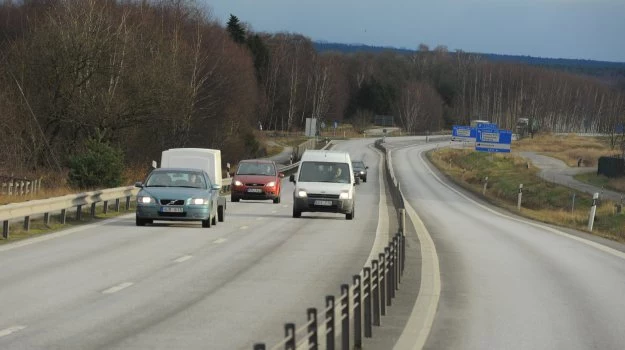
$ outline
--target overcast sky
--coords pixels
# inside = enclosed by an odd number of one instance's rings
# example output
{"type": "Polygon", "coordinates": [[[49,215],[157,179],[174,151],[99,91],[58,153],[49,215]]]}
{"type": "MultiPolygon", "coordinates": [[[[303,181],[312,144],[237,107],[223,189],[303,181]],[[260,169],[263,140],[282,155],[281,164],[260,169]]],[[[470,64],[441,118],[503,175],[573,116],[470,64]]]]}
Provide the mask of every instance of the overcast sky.
{"type": "Polygon", "coordinates": [[[371,45],[400,47],[415,49],[421,42],[432,47],[445,44],[449,49],[485,53],[515,54],[556,58],[577,58],[625,62],[625,0],[197,0],[208,5],[214,17],[224,25],[231,13],[237,16],[241,21],[249,23],[255,31],[300,33],[314,40],[345,43],[361,43],[371,45]]]}

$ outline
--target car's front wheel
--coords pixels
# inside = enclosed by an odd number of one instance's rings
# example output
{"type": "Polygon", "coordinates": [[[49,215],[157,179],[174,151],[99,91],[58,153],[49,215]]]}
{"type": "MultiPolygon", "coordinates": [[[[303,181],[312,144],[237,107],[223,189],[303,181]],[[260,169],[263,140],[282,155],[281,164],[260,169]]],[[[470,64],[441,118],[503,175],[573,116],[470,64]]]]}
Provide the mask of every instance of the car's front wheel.
{"type": "Polygon", "coordinates": [[[144,226],[149,223],[152,223],[152,220],[146,219],[142,219],[138,217],[136,217],[136,226],[144,226]]]}
{"type": "Polygon", "coordinates": [[[301,216],[301,211],[297,210],[294,206],[293,211],[293,215],[292,213],[293,218],[300,218],[301,216]]]}
{"type": "Polygon", "coordinates": [[[240,200],[240,198],[233,195],[231,197],[231,202],[239,202],[240,200]]]}
{"type": "Polygon", "coordinates": [[[202,220],[202,227],[205,228],[210,228],[211,226],[211,219],[210,217],[206,220],[202,220]]]}
{"type": "Polygon", "coordinates": [[[355,205],[352,209],[351,213],[347,213],[346,216],[346,220],[352,220],[354,216],[355,212],[355,205]]]}
{"type": "Polygon", "coordinates": [[[280,203],[281,200],[280,197],[277,197],[273,199],[273,203],[276,204],[280,203]]]}
{"type": "Polygon", "coordinates": [[[217,209],[217,213],[218,219],[219,222],[223,222],[225,218],[224,206],[220,205],[219,205],[217,209]]]}

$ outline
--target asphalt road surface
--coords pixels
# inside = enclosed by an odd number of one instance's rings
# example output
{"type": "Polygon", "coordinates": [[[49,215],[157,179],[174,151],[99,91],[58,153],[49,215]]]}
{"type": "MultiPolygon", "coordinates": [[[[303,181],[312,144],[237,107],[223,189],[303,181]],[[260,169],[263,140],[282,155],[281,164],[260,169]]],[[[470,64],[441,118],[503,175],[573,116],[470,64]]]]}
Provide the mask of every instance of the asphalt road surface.
{"type": "MultiPolygon", "coordinates": [[[[407,200],[418,212],[434,242],[440,266],[441,289],[437,312],[424,348],[434,349],[625,349],[625,331],[625,254],[611,248],[497,211],[446,185],[426,164],[422,150],[433,146],[408,147],[404,144],[397,144],[393,154],[393,165],[407,200]]],[[[394,139],[386,139],[392,146],[394,139]]]]}
{"type": "Polygon", "coordinates": [[[378,154],[368,146],[373,140],[357,140],[339,143],[335,148],[349,151],[353,158],[364,159],[370,167],[368,182],[357,187],[356,213],[353,221],[345,220],[344,214],[306,213],[299,219],[292,219],[292,185],[285,178],[281,203],[254,201],[228,202],[226,221],[205,230],[198,224],[167,223],[135,228],[134,214],[67,231],[19,244],[0,246],[0,349],[251,349],[254,342],[265,342],[270,346],[282,339],[284,322],[306,323],[306,307],[315,306],[322,310],[325,294],[338,295],[340,284],[348,282],[362,268],[370,254],[376,235],[379,207],[378,154]]]}

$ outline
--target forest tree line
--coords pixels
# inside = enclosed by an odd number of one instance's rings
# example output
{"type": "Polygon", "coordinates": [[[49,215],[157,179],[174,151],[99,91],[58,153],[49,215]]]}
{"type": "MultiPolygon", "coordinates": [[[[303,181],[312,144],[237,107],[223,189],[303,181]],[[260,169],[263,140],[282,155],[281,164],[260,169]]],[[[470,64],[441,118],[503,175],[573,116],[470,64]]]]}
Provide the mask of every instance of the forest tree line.
{"type": "Polygon", "coordinates": [[[0,7],[0,128],[0,172],[27,172],[65,168],[69,155],[81,150],[87,142],[105,143],[122,150],[127,165],[144,164],[159,157],[161,150],[176,147],[221,148],[224,162],[262,155],[253,130],[302,131],[307,117],[350,123],[361,129],[369,125],[375,115],[393,115],[397,124],[412,134],[447,129],[455,124],[467,124],[474,118],[487,119],[505,128],[513,128],[518,118],[534,118],[542,130],[558,132],[609,132],[625,120],[625,92],[596,78],[519,64],[494,62],[461,51],[449,52],[443,45],[432,49],[423,44],[412,55],[393,52],[348,54],[336,52],[317,53],[311,39],[299,34],[257,32],[233,15],[225,26],[212,18],[209,10],[192,1],[176,0],[30,0],[16,4],[5,0],[0,7]]]}

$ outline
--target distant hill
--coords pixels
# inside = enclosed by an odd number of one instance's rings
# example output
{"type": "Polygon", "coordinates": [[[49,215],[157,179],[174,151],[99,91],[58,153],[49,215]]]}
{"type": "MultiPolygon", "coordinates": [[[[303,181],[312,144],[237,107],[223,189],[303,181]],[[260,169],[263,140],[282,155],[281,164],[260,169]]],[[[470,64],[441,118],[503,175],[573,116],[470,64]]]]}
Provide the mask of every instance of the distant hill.
{"type": "MultiPolygon", "coordinates": [[[[578,59],[547,58],[517,55],[494,54],[484,53],[473,53],[491,61],[498,62],[514,62],[549,68],[553,68],[574,73],[590,75],[600,77],[610,81],[614,83],[625,82],[625,62],[614,62],[578,59]]],[[[346,53],[355,53],[360,52],[379,53],[387,51],[391,51],[403,54],[412,54],[416,52],[415,50],[403,48],[372,46],[361,44],[350,44],[319,42],[314,42],[314,46],[318,52],[327,52],[332,51],[346,53]]]]}

